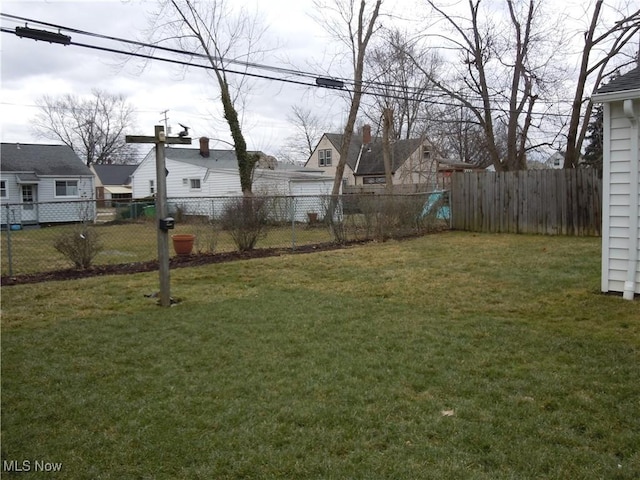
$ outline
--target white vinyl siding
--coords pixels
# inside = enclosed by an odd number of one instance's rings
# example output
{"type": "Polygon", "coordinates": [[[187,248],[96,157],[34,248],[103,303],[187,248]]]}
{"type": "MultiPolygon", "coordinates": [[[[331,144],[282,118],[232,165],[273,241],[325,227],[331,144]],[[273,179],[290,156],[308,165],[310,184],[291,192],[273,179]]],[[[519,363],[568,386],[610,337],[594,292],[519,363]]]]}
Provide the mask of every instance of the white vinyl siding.
{"type": "MultiPolygon", "coordinates": [[[[167,196],[179,198],[219,196],[233,196],[242,194],[238,172],[231,170],[208,170],[207,168],[166,158],[165,163],[169,173],[166,178],[167,196]],[[200,179],[200,190],[191,189],[191,183],[189,179],[200,179]]],[[[151,154],[141,163],[132,176],[132,186],[133,198],[141,199],[149,195],[149,181],[156,179],[155,155],[151,154]]]]}
{"type": "MultiPolygon", "coordinates": [[[[640,236],[640,228],[635,232],[630,231],[630,215],[632,202],[640,203],[640,195],[636,198],[631,198],[632,182],[639,182],[640,178],[632,178],[632,161],[637,161],[639,153],[631,151],[631,128],[629,119],[624,114],[622,100],[605,104],[603,182],[603,199],[602,268],[601,289],[605,292],[623,292],[629,266],[630,244],[631,238],[640,236]]],[[[636,293],[640,293],[640,268],[636,272],[636,293]]],[[[640,109],[640,103],[636,100],[634,105],[636,112],[640,109]]]]}

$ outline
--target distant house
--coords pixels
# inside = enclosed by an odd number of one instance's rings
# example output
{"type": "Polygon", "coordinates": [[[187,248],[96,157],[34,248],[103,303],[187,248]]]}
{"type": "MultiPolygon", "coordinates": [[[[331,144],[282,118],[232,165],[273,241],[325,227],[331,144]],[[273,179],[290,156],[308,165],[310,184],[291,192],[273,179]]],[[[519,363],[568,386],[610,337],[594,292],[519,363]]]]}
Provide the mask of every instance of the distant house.
{"type": "MultiPolygon", "coordinates": [[[[196,205],[195,199],[241,196],[242,192],[236,155],[233,150],[210,150],[208,138],[202,137],[198,148],[165,148],[166,179],[168,204],[189,210],[189,205],[196,205]]],[[[278,163],[275,158],[268,156],[261,152],[249,152],[258,154],[260,158],[253,175],[253,190],[255,194],[274,195],[316,196],[330,193],[333,178],[325,176],[322,170],[278,163]]],[[[152,149],[132,174],[132,191],[134,199],[153,197],[157,192],[156,175],[155,149],[152,149]]],[[[192,213],[212,215],[211,210],[218,208],[210,201],[210,209],[203,212],[201,203],[197,211],[192,213]]]]}
{"type": "Polygon", "coordinates": [[[560,151],[556,151],[544,162],[545,168],[558,169],[562,169],[564,165],[564,161],[565,153],[560,151]]]}
{"type": "MultiPolygon", "coordinates": [[[[411,192],[432,190],[438,187],[440,158],[427,140],[419,139],[393,140],[390,146],[392,181],[396,192],[411,192]]],[[[374,190],[377,186],[381,191],[386,183],[382,138],[371,136],[371,127],[365,124],[361,135],[353,135],[351,142],[343,176],[343,187],[363,187],[362,190],[374,190]]],[[[329,177],[334,177],[340,157],[340,152],[343,134],[325,133],[306,163],[307,167],[322,169],[329,177]]],[[[440,175],[456,169],[450,164],[448,169],[442,169],[440,175]]]]}
{"type": "Polygon", "coordinates": [[[606,292],[621,292],[625,299],[633,299],[640,291],[640,176],[639,172],[640,154],[640,66],[599,88],[592,100],[603,104],[603,210],[601,291],[606,292]]]}
{"type": "Polygon", "coordinates": [[[2,202],[2,225],[30,225],[71,222],[92,220],[96,217],[93,202],[85,202],[80,200],[94,200],[94,176],[90,170],[71,148],[65,145],[54,145],[3,143],[0,146],[0,198],[2,202]]]}
{"type": "Polygon", "coordinates": [[[437,188],[442,190],[449,189],[451,184],[451,177],[453,173],[458,172],[472,171],[485,170],[485,168],[465,162],[458,162],[445,159],[440,159],[438,162],[438,177],[437,175],[438,183],[437,188]]]}
{"type": "Polygon", "coordinates": [[[113,201],[129,201],[132,197],[131,176],[136,169],[137,165],[94,164],[89,167],[95,176],[95,188],[96,192],[95,197],[98,202],[98,206],[112,206],[113,201]]]}

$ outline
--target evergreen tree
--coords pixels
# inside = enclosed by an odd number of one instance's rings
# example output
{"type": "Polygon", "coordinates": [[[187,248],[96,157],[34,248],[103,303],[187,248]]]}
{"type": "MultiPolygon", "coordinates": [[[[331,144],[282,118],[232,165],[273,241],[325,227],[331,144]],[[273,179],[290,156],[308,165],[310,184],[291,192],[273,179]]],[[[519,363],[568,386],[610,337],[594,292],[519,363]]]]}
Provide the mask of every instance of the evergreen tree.
{"type": "Polygon", "coordinates": [[[591,121],[588,125],[586,139],[587,143],[583,157],[584,159],[584,166],[591,168],[596,168],[602,171],[603,163],[603,109],[602,104],[598,104],[595,108],[591,121]]]}

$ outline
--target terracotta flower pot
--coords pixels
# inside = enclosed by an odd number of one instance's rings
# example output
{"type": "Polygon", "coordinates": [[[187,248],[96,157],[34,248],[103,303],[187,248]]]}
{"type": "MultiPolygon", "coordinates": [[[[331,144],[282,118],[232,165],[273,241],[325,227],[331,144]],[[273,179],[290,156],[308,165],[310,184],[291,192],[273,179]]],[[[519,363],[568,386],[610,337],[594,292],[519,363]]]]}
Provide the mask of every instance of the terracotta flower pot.
{"type": "Polygon", "coordinates": [[[194,243],[195,235],[191,234],[173,234],[172,238],[174,250],[177,255],[190,255],[192,251],[194,243]]]}

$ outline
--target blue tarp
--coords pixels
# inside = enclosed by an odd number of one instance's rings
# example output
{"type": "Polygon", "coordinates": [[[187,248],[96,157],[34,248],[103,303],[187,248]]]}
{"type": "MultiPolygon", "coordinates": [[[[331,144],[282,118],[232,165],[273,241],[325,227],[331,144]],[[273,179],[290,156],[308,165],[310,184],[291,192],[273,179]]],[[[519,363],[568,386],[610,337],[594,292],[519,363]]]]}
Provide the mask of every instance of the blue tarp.
{"type": "Polygon", "coordinates": [[[437,209],[436,214],[436,219],[449,220],[450,216],[450,209],[448,205],[445,205],[444,199],[446,191],[437,191],[430,194],[423,208],[422,215],[423,218],[431,214],[434,209],[437,209]]]}

